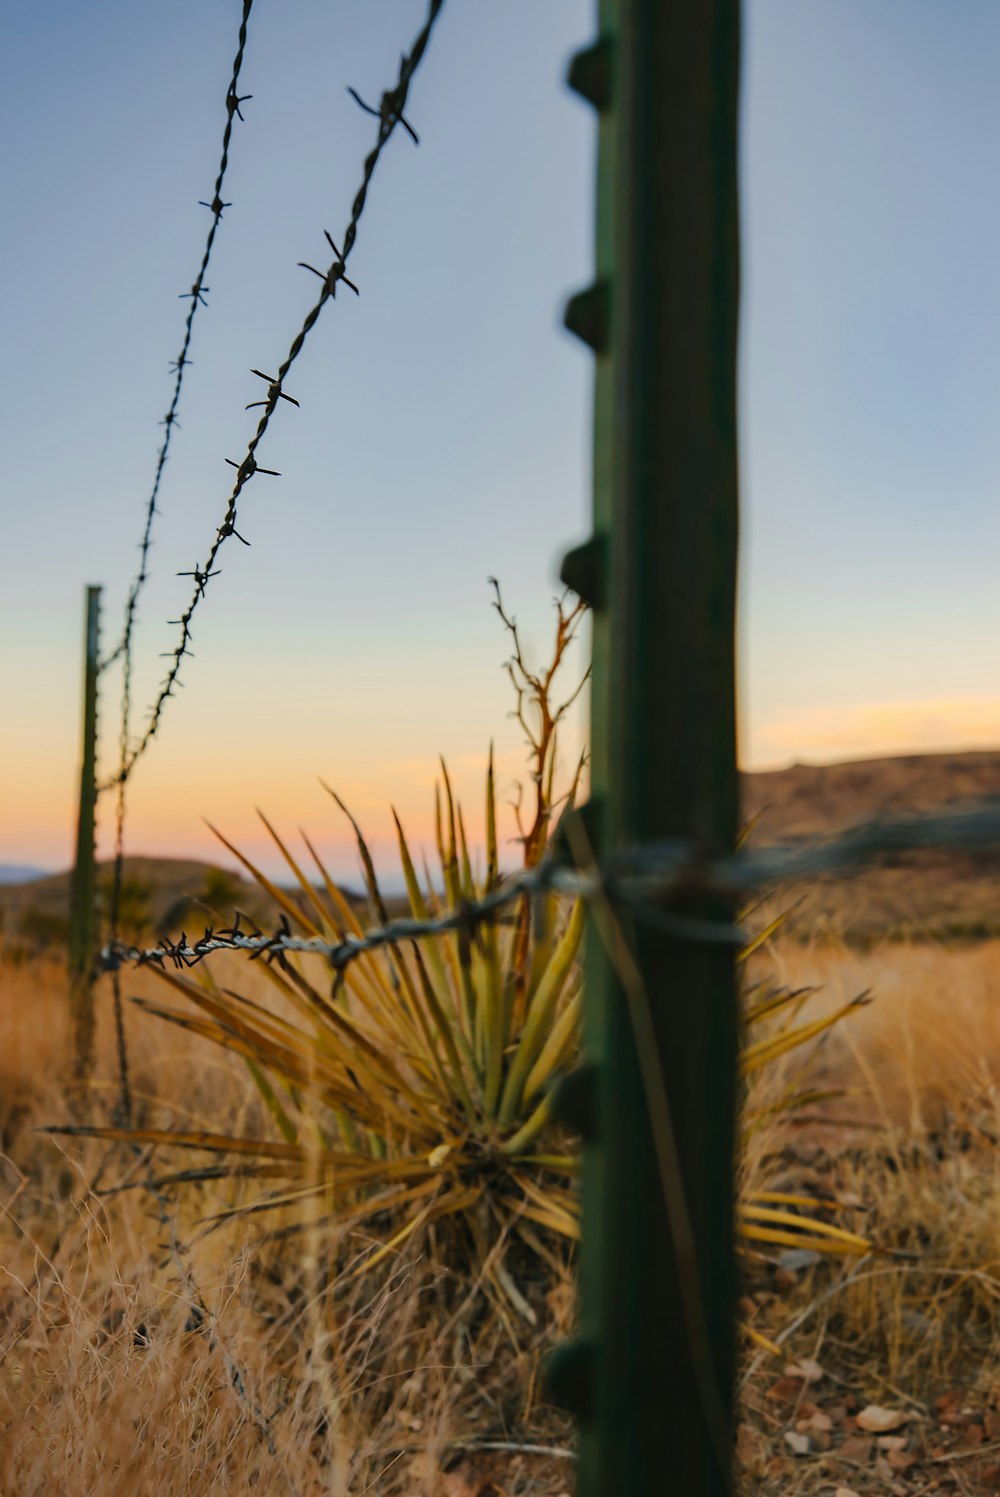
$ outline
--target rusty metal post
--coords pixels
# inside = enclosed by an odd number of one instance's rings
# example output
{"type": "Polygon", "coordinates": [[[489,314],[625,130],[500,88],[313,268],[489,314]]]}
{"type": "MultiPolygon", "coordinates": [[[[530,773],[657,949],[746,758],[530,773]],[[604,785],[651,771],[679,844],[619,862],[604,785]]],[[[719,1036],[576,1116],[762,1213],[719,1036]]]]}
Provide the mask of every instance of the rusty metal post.
{"type": "Polygon", "coordinates": [[[101,587],[89,585],[86,590],[82,754],[75,858],[70,887],[69,930],[69,978],[71,1011],[74,1033],[74,1070],[78,1080],[86,1079],[91,1067],[94,1037],[94,993],[97,934],[95,847],[97,789],[96,777],[98,643],[101,587]]]}
{"type": "MultiPolygon", "coordinates": [[[[740,0],[600,0],[599,41],[572,61],[568,80],[599,112],[597,275],[594,286],[570,299],[564,320],[596,353],[593,537],[566,558],[562,575],[594,608],[592,801],[583,819],[597,856],[654,839],[683,838],[716,855],[733,849],[737,824],[734,633],[737,544],[736,364],[738,297],[737,126],[740,0]]],[[[584,1068],[566,1102],[585,1134],[580,1338],[554,1359],[553,1382],[581,1419],[580,1497],[716,1496],[729,1485],[734,1373],[733,1161],[737,1015],[733,947],[596,915],[588,936],[584,1068]]],[[[703,920],[731,920],[726,904],[691,895],[674,910],[703,920]]]]}

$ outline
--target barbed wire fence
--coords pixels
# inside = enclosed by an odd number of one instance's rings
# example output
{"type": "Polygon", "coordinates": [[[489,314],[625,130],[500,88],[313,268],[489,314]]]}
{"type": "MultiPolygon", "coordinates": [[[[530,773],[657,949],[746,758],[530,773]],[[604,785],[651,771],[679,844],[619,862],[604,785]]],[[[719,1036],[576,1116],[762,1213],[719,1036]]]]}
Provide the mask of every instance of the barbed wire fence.
{"type": "MultiPolygon", "coordinates": [[[[712,857],[691,841],[653,842],[616,851],[589,865],[574,861],[565,843],[479,900],[469,900],[430,918],[389,920],[336,941],[294,934],[286,916],[272,933],[234,925],[143,947],[122,941],[121,932],[128,788],[133,772],[155,741],[186,661],[192,654],[193,624],[229,539],[250,545],[238,528],[240,499],[245,486],[257,476],[280,478],[282,474],[261,465],[260,455],[278,406],[299,406],[284,384],[328,302],[344,287],[357,296],[359,288],[347,274],[374,174],[385,148],[399,125],[415,144],[419,135],[406,115],[411,81],[425,54],[445,0],[429,0],[424,23],[400,61],[396,80],[372,106],[353,87],[348,90],[360,109],[378,120],[375,142],[364,159],[359,183],[339,243],[324,229],[332,259],[319,268],[303,260],[299,265],[320,280],[319,292],[273,375],[257,367],[250,372],[267,386],[265,396],[246,405],[262,411],[242,457],[224,459],[236,473],[221,517],[202,560],[180,575],[193,579],[188,602],[172,625],[178,631],[166,671],[140,733],[132,733],[134,638],[139,604],[149,579],[151,546],[165,468],[178,419],[196,317],[207,304],[205,279],[226,203],[222,197],[235,121],[252,95],[239,93],[253,0],[243,0],[238,45],[225,97],[226,116],[220,162],[211,197],[201,201],[212,216],[200,264],[189,292],[180,293],[188,305],[165,429],[145,507],[138,567],[128,593],[120,638],[101,664],[101,675],[121,661],[122,681],[117,772],[96,788],[115,798],[114,857],[107,936],[98,964],[111,975],[119,1078],[118,1123],[127,1128],[132,1122],[132,1098],[120,979],[124,965],[189,968],[225,950],[268,961],[291,952],[318,954],[339,971],[367,952],[453,932],[473,937],[485,923],[504,921],[519,902],[554,893],[602,904],[634,923],[655,929],[678,941],[739,946],[747,933],[735,919],[691,917],[686,903],[715,898],[731,909],[742,896],[800,879],[861,868],[884,855],[934,848],[982,850],[1000,847],[1000,798],[899,821],[874,820],[824,842],[745,849],[724,858],[712,857]]],[[[229,1357],[227,1365],[236,1394],[245,1400],[270,1447],[270,1429],[247,1394],[245,1375],[229,1357]]],[[[172,1248],[187,1297],[204,1313],[198,1289],[174,1242],[172,1248]]]]}
{"type": "MultiPolygon", "coordinates": [[[[264,407],[242,460],[224,459],[237,472],[222,518],[209,545],[205,561],[182,575],[193,577],[192,593],[182,614],[172,622],[179,630],[168,668],[137,741],[133,742],[131,730],[134,633],[139,600],[149,577],[149,551],[164,469],[177,419],[195,317],[200,307],[207,306],[205,278],[223,211],[232,205],[222,199],[234,118],[243,118],[239,107],[253,96],[238,91],[253,0],[243,0],[238,47],[226,93],[226,119],[220,164],[211,199],[202,202],[213,214],[200,266],[190,291],[181,295],[190,301],[181,348],[173,367],[177,371],[171,403],[163,422],[166,428],[146,506],[138,570],[128,593],[122,637],[102,663],[102,671],[121,659],[123,676],[118,746],[118,771],[97,788],[115,793],[115,845],[109,915],[109,945],[118,943],[123,885],[127,787],[132,774],[158,734],[167,702],[180,684],[181,665],[192,653],[192,622],[212,578],[220,574],[216,564],[223,546],[231,537],[250,545],[237,528],[239,499],[245,486],[255,475],[282,476],[258,462],[258,452],[279,404],[298,406],[299,402],[282,387],[327,303],[335,299],[338,284],[359,295],[359,288],[347,275],[347,263],[353,251],[373,176],[390,138],[400,124],[416,144],[420,140],[405,115],[411,81],[424,55],[445,0],[430,0],[424,23],[408,51],[401,54],[396,82],[383,91],[377,108],[367,103],[352,86],[347,91],[363,111],[379,120],[375,143],[366,156],[339,250],[329,231],[323,231],[334,258],[324,270],[302,261],[299,266],[320,278],[321,289],[273,376],[255,368],[251,372],[268,385],[265,398],[249,402],[246,408],[264,407]]],[[[117,969],[112,969],[113,1002],[119,1075],[119,1115],[125,1123],[132,1117],[131,1090],[120,981],[117,969]]]]}
{"type": "MultiPolygon", "coordinates": [[[[149,556],[161,484],[179,414],[185,373],[191,362],[190,353],[195,320],[200,308],[207,306],[205,281],[224,208],[233,206],[222,199],[235,118],[242,119],[241,105],[252,97],[238,92],[253,0],[243,0],[237,48],[225,98],[226,117],[219,165],[211,198],[201,202],[212,214],[201,261],[189,292],[179,294],[189,302],[180,349],[173,364],[175,379],[169,407],[163,419],[164,435],[157,456],[151,489],[146,502],[137,570],[128,592],[121,636],[100,666],[102,674],[121,659],[122,683],[118,741],[119,771],[113,783],[116,790],[113,874],[109,908],[110,940],[118,938],[123,884],[127,777],[124,772],[130,756],[133,667],[133,640],[139,602],[149,577],[149,556]]],[[[131,1119],[132,1105],[120,984],[116,976],[112,981],[120,1092],[118,1110],[124,1122],[131,1119]]]]}

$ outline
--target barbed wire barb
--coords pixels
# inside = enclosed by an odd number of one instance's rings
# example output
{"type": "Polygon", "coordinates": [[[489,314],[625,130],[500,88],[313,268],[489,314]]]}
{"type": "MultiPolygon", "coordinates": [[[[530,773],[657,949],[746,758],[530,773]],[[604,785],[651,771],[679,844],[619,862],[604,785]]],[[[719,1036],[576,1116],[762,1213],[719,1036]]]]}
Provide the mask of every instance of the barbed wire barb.
{"type": "Polygon", "coordinates": [[[298,262],[299,268],[307,269],[322,280],[328,287],[330,297],[334,298],[336,294],[336,284],[341,282],[349,287],[356,295],[360,295],[358,286],[346,276],[345,270],[344,259],[328,231],[324,229],[324,234],[332,251],[336,257],[333,265],[329,271],[321,271],[306,262],[298,262]]]}
{"type": "Polygon", "coordinates": [[[267,405],[270,400],[282,399],[298,408],[300,407],[300,401],[283,391],[279,382],[273,376],[266,374],[257,368],[253,368],[249,371],[269,384],[268,397],[264,400],[251,402],[244,408],[248,410],[260,406],[267,405]]]}
{"type": "Polygon", "coordinates": [[[384,92],[378,109],[367,104],[353,87],[348,86],[347,92],[363,111],[383,121],[389,120],[402,125],[415,143],[419,146],[419,137],[414,129],[402,114],[402,105],[398,100],[396,90],[384,92]]]}

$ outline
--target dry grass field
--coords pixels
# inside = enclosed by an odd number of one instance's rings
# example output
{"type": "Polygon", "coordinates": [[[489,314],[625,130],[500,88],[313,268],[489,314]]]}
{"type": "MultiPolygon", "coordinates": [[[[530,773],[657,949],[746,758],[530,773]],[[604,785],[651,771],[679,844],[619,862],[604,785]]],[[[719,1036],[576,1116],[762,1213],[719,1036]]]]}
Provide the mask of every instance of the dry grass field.
{"type": "MultiPolygon", "coordinates": [[[[216,1200],[207,1188],[161,1200],[143,1190],[99,1193],[150,1175],[149,1156],[79,1138],[60,1141],[35,1129],[73,1117],[106,1117],[114,1105],[114,1033],[103,1003],[96,1082],[87,1097],[72,1097],[64,969],[56,960],[0,965],[0,1492],[6,1494],[264,1493],[488,1493],[492,1478],[503,1493],[559,1493],[570,1487],[569,1423],[542,1403],[537,1373],[542,1350],[569,1327],[574,1302],[568,1272],[556,1259],[542,1284],[524,1280],[525,1316],[503,1322],[479,1284],[456,1283],[429,1240],[378,1275],[340,1282],[331,1273],[332,1243],[307,1232],[266,1244],[260,1232],[220,1231],[192,1244],[216,1200]]],[[[137,1123],[268,1133],[258,1095],[237,1062],[168,1025],[129,1015],[137,1123]]],[[[126,991],[151,994],[157,980],[140,974],[126,991]]]]}
{"type": "MultiPolygon", "coordinates": [[[[0,948],[0,1495],[97,1494],[433,1494],[437,1497],[552,1497],[573,1491],[572,1425],[545,1401],[540,1372],[544,1352],[573,1327],[572,1257],[564,1247],[528,1259],[500,1243],[509,1291],[498,1296],[496,1267],[469,1282],[440,1226],[429,1226],[361,1276],[351,1270],[388,1229],[320,1226],[306,1215],[251,1217],[214,1229],[205,1219],[249,1195],[246,1182],[210,1179],[151,1191],[144,1182],[189,1163],[154,1149],[46,1134],[46,1125],[110,1119],[117,1101],[110,995],[101,991],[96,1075],[82,1095],[71,1082],[64,962],[43,944],[65,891],[58,882],[4,893],[6,941],[0,948]]],[[[747,1088],[739,1190],[785,1191],[814,1204],[817,1217],[862,1235],[873,1247],[864,1258],[745,1246],[738,1466],[748,1493],[1000,1492],[1000,940],[993,939],[995,868],[934,854],[796,891],[790,924],[750,962],[749,983],[810,990],[799,1018],[820,1017],[868,994],[839,1024],[752,1076],[747,1088]],[[807,1091],[808,1101],[789,1112],[786,1098],[807,1091]]],[[[754,776],[746,789],[763,841],[827,832],[874,813],[921,809],[996,789],[1000,755],[960,755],[754,776]]],[[[275,1125],[239,1057],[131,1008],[128,1023],[136,1123],[153,1127],[273,1137],[275,1125]]],[[[190,890],[214,888],[205,866],[147,862],[128,871],[151,886],[149,914],[154,925],[190,890]]],[[[232,956],[212,968],[219,983],[272,1005],[275,995],[256,967],[232,956]]],[[[155,974],[127,973],[128,996],[164,997],[155,974]]]]}
{"type": "MultiPolygon", "coordinates": [[[[1,1298],[0,1492],[17,1493],[433,1493],[448,1497],[572,1491],[571,1429],[540,1393],[539,1357],[572,1324],[573,1298],[568,1266],[555,1261],[545,1281],[524,1282],[525,1317],[499,1316],[481,1284],[456,1287],[431,1235],[376,1277],[352,1281],[331,1274],[329,1242],[309,1229],[276,1241],[252,1226],[204,1235],[199,1221],[228,1196],[206,1185],[160,1198],[143,1190],[106,1191],[149,1175],[148,1154],[34,1131],[73,1115],[109,1113],[114,1101],[112,1032],[103,1011],[98,1077],[88,1097],[72,1097],[66,1041],[64,969],[54,959],[0,966],[1,1298]]],[[[994,1491],[1000,1476],[1000,943],[885,945],[866,951],[786,940],[758,959],[756,976],[820,989],[810,1001],[818,1012],[869,989],[873,998],[805,1055],[792,1053],[753,1092],[755,1107],[804,1079],[834,1093],[792,1124],[782,1120],[751,1132],[742,1168],[756,1183],[840,1202],[839,1221],[867,1235],[879,1251],[864,1260],[748,1256],[742,1315],[781,1355],[746,1342],[739,1451],[749,1491],[994,1491]],[[867,1407],[881,1409],[889,1434],[864,1430],[867,1407]]],[[[267,1125],[237,1063],[186,1034],[134,1013],[129,1017],[138,1118],[150,1124],[254,1131],[267,1125]]],[[[149,991],[156,979],[140,974],[128,991],[149,991]]]]}
{"type": "MultiPolygon", "coordinates": [[[[150,1155],[83,1139],[59,1140],[34,1130],[74,1116],[107,1117],[115,1102],[113,1034],[106,1002],[100,1019],[98,1076],[87,1097],[71,1095],[64,966],[53,959],[0,964],[0,1493],[156,1494],[434,1492],[450,1497],[490,1491],[559,1493],[572,1485],[568,1421],[541,1401],[538,1373],[542,1351],[572,1322],[573,1298],[568,1269],[555,1257],[544,1281],[521,1280],[525,1313],[515,1322],[496,1310],[482,1285],[457,1282],[429,1232],[419,1249],[360,1281],[332,1275],[329,1237],[305,1231],[264,1243],[265,1231],[225,1230],[203,1236],[202,1219],[233,1196],[207,1187],[161,1198],[141,1190],[104,1191],[150,1175],[150,1155]]],[[[136,1123],[257,1133],[269,1131],[258,1096],[237,1062],[172,1027],[129,1015],[136,1123]]],[[[156,979],[144,973],[128,983],[128,993],[152,993],[156,979]]]]}
{"type": "MultiPolygon", "coordinates": [[[[868,1236],[876,1251],[865,1259],[833,1261],[792,1254],[747,1263],[743,1311],[758,1329],[781,1345],[781,1359],[749,1348],[742,1389],[740,1446],[748,1490],[893,1492],[1000,1491],[1000,942],[949,947],[929,942],[884,944],[867,951],[786,940],[763,959],[778,979],[794,986],[818,985],[813,1004],[820,1010],[867,991],[873,999],[820,1041],[809,1062],[810,1083],[836,1093],[788,1123],[750,1137],[744,1168],[773,1187],[841,1202],[845,1223],[868,1236]]],[[[800,1060],[791,1055],[786,1066],[798,1086],[800,1060]]],[[[781,1078],[772,1074],[767,1085],[780,1090],[781,1078]]]]}

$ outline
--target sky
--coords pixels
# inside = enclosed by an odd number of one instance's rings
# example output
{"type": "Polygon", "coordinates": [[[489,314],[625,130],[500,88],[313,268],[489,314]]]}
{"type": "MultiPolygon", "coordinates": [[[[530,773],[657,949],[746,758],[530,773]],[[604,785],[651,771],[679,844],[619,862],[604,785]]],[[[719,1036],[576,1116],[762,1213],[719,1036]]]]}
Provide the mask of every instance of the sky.
{"type": "MultiPolygon", "coordinates": [[[[318,775],[342,792],[391,867],[390,800],[419,841],[428,839],[437,753],[445,752],[475,829],[490,739],[508,792],[525,765],[502,665],[508,649],[485,579],[498,575],[535,661],[545,658],[561,552],[588,532],[591,372],[589,355],[559,327],[562,303],[590,275],[595,141],[592,113],[563,86],[567,57],[594,34],[592,0],[460,5],[451,0],[412,88],[409,111],[421,145],[397,131],[378,168],[350,266],[362,294],[329,303],[296,368],[260,460],[283,475],[251,484],[239,513],[250,550],[230,542],[195,627],[195,657],[129,792],[129,850],[216,858],[205,816],[265,861],[256,805],[288,832],[305,825],[342,877],[354,872],[353,850],[318,775]]],[[[747,767],[1000,743],[998,528],[1000,351],[999,8],[987,0],[749,0],[745,12],[741,153],[744,273],[740,389],[743,538],[740,599],[741,757],[747,767]]],[[[8,8],[0,64],[4,390],[0,487],[7,560],[1,579],[0,861],[63,867],[70,859],[79,756],[83,589],[102,583],[104,641],[115,638],[136,552],[190,286],[204,242],[240,6],[235,0],[180,0],[158,9],[115,0],[8,8]]],[[[322,230],[341,236],[374,127],[345,90],[377,100],[423,17],[422,0],[255,0],[241,85],[252,96],[236,126],[206,310],[200,311],[136,638],[137,722],[154,694],[190,582],[175,575],[203,560],[256,416],[243,407],[264,392],[249,368],[275,369],[317,290],[298,260],[328,263],[322,230]]],[[[104,765],[113,761],[119,683],[108,673],[99,712],[104,765]]],[[[583,742],[582,712],[562,745],[568,763],[583,742]]],[[[102,807],[101,852],[110,848],[110,806],[102,807]]]]}

